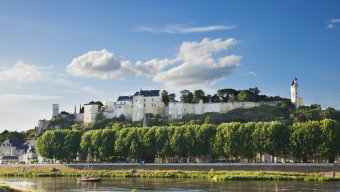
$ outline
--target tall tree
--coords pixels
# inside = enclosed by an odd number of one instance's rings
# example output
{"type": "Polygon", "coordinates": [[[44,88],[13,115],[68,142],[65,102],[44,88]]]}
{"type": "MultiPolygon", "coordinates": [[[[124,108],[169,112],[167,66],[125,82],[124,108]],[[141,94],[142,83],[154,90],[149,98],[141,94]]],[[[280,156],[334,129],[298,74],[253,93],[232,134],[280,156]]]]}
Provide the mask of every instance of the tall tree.
{"type": "Polygon", "coordinates": [[[306,163],[309,157],[313,157],[313,155],[319,152],[321,141],[321,134],[320,123],[316,121],[306,121],[308,122],[299,123],[295,123],[292,125],[291,144],[293,156],[298,160],[302,160],[302,162],[306,163]]]}
{"type": "Polygon", "coordinates": [[[236,98],[237,94],[237,91],[233,89],[228,88],[226,89],[221,89],[217,91],[217,95],[219,96],[221,101],[224,102],[232,101],[236,98]]]}
{"type": "Polygon", "coordinates": [[[166,106],[168,106],[169,102],[170,102],[169,93],[165,90],[163,90],[161,94],[162,101],[163,101],[166,106]]]}
{"type": "Polygon", "coordinates": [[[183,90],[179,93],[181,93],[181,97],[180,98],[182,102],[187,103],[192,103],[193,101],[193,93],[188,90],[183,90]]]}
{"type": "Polygon", "coordinates": [[[193,100],[194,102],[198,102],[202,99],[204,102],[208,102],[206,100],[204,91],[200,89],[194,91],[193,100]]]}
{"type": "Polygon", "coordinates": [[[334,160],[337,153],[339,153],[340,149],[340,126],[338,122],[334,120],[326,119],[320,121],[321,133],[322,140],[321,138],[320,152],[327,158],[329,163],[334,163],[334,160]]]}

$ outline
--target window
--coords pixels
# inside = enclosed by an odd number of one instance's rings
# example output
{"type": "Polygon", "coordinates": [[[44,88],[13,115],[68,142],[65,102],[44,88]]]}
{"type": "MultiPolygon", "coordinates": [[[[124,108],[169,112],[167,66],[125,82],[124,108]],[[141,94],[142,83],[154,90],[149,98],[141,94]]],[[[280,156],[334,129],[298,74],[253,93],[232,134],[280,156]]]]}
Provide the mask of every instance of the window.
{"type": "Polygon", "coordinates": [[[146,107],[146,104],[144,104],[144,107],[146,107]]]}
{"type": "Polygon", "coordinates": [[[153,97],[151,100],[154,101],[153,97]]]}

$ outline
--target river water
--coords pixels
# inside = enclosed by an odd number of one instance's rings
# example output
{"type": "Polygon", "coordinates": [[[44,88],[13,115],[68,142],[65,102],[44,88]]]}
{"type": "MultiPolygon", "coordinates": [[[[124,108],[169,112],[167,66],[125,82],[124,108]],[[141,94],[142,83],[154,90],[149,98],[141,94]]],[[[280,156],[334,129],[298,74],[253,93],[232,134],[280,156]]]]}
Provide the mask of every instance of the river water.
{"type": "Polygon", "coordinates": [[[130,191],[135,188],[138,191],[190,191],[194,192],[209,191],[239,191],[243,192],[248,191],[262,192],[275,191],[295,191],[293,192],[300,191],[340,191],[340,182],[314,182],[292,181],[213,181],[189,179],[157,179],[135,178],[103,178],[103,181],[99,183],[78,183],[74,177],[65,177],[25,178],[17,178],[9,177],[11,178],[0,177],[0,182],[4,182],[13,186],[29,188],[40,191],[51,191],[53,192],[72,191],[76,192],[81,191],[130,191]]]}

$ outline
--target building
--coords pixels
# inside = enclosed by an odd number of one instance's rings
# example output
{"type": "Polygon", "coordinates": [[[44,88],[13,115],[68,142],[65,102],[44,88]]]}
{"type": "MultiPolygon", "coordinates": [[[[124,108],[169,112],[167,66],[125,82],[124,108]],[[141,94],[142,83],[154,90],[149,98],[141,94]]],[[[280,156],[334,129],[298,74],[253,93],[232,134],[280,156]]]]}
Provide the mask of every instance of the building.
{"type": "Polygon", "coordinates": [[[84,105],[84,123],[91,123],[95,121],[95,118],[98,113],[102,113],[107,118],[111,118],[123,116],[127,119],[134,121],[139,121],[143,120],[145,114],[149,113],[151,114],[164,116],[164,110],[165,106],[161,98],[160,94],[160,90],[142,90],[142,88],[139,92],[135,92],[135,94],[131,96],[119,96],[116,102],[110,101],[105,101],[103,105],[99,102],[91,102],[84,105]]]}
{"type": "MultiPolygon", "coordinates": [[[[280,101],[264,102],[235,102],[231,100],[227,102],[211,103],[203,103],[202,100],[197,103],[169,102],[168,108],[163,102],[160,94],[160,90],[141,90],[136,92],[133,95],[121,96],[115,101],[96,102],[92,101],[80,108],[79,113],[76,113],[76,107],[74,114],[63,113],[59,113],[59,104],[52,104],[52,120],[40,120],[37,129],[37,135],[42,134],[45,130],[52,129],[58,129],[58,124],[53,124],[54,120],[59,118],[80,123],[94,123],[98,113],[102,113],[107,118],[117,118],[123,116],[128,120],[137,121],[142,121],[146,114],[160,115],[162,117],[170,119],[182,119],[184,115],[192,114],[199,115],[212,112],[225,114],[232,110],[242,108],[247,109],[264,105],[277,106],[280,101]]],[[[296,108],[303,105],[303,100],[298,93],[298,83],[296,77],[292,82],[290,89],[291,91],[291,101],[295,106],[296,108]]]]}
{"type": "Polygon", "coordinates": [[[31,138],[29,139],[24,143],[26,150],[24,154],[23,153],[22,158],[19,159],[26,164],[29,164],[37,161],[38,157],[38,155],[36,153],[34,145],[36,140],[35,138],[31,138]]]}
{"type": "Polygon", "coordinates": [[[19,162],[18,156],[4,156],[0,157],[0,164],[15,164],[19,162]]]}
{"type": "Polygon", "coordinates": [[[25,147],[19,140],[15,139],[6,139],[0,146],[0,157],[5,156],[18,156],[16,157],[22,156],[25,152],[26,148],[25,147]]]}
{"type": "Polygon", "coordinates": [[[299,87],[297,78],[294,78],[291,85],[290,89],[291,93],[291,101],[295,106],[295,108],[297,108],[302,105],[304,104],[303,99],[299,96],[298,87],[299,87]]]}
{"type": "Polygon", "coordinates": [[[133,95],[133,107],[132,121],[139,121],[143,120],[144,116],[149,113],[151,114],[164,116],[164,110],[165,106],[161,98],[160,94],[160,90],[139,90],[141,91],[137,92],[133,95]]]}

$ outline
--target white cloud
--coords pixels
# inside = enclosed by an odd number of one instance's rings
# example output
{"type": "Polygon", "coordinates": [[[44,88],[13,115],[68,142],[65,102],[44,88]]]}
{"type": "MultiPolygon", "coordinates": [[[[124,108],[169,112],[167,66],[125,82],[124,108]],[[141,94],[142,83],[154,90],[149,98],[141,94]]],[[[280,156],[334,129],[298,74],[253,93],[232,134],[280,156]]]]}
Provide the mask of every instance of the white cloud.
{"type": "MultiPolygon", "coordinates": [[[[226,55],[219,57],[215,57],[214,54],[221,51],[226,50],[231,46],[237,44],[236,40],[232,38],[226,39],[215,39],[211,40],[206,38],[199,42],[183,42],[176,57],[172,58],[158,59],[152,59],[146,62],[138,61],[134,63],[126,59],[118,58],[112,53],[104,49],[100,51],[92,51],[88,52],[83,55],[76,58],[67,66],[67,72],[75,76],[94,77],[102,79],[106,79],[143,76],[151,78],[154,82],[159,82],[170,88],[179,88],[185,86],[191,86],[191,88],[211,85],[218,81],[238,68],[241,56],[235,55],[226,55]]],[[[61,81],[58,83],[65,83],[67,82],[61,81]]]]}
{"type": "Polygon", "coordinates": [[[85,54],[73,59],[73,61],[67,67],[67,72],[73,75],[79,76],[92,77],[101,78],[99,79],[118,78],[127,76],[131,76],[135,75],[134,70],[130,68],[131,63],[128,61],[121,58],[116,58],[114,54],[104,49],[100,51],[92,51],[85,53],[85,54]]]}
{"type": "Polygon", "coordinates": [[[338,19],[333,19],[329,21],[328,20],[328,25],[325,27],[329,29],[335,28],[337,23],[340,23],[340,18],[336,18],[338,19]]]}
{"type": "Polygon", "coordinates": [[[232,25],[228,26],[224,25],[220,25],[202,26],[194,27],[178,25],[169,25],[169,26],[157,28],[153,27],[149,27],[141,26],[137,27],[137,31],[143,32],[160,33],[170,33],[168,34],[181,33],[183,34],[188,33],[198,33],[203,32],[222,31],[229,30],[237,28],[236,26],[232,25]]]}
{"type": "Polygon", "coordinates": [[[248,75],[255,77],[257,76],[256,72],[252,71],[251,71],[247,73],[250,74],[248,75]]]}
{"type": "Polygon", "coordinates": [[[210,40],[206,38],[199,42],[186,42],[182,43],[179,53],[176,59],[176,61],[180,64],[168,70],[160,72],[154,76],[153,80],[157,82],[161,82],[168,87],[175,87],[180,88],[189,86],[193,88],[201,87],[211,85],[222,79],[225,76],[231,73],[239,66],[238,62],[241,60],[241,56],[234,55],[230,55],[218,58],[214,58],[213,54],[224,50],[237,43],[236,39],[225,39],[227,40],[218,39],[210,40]]]}
{"type": "Polygon", "coordinates": [[[24,62],[20,61],[13,65],[14,66],[8,68],[4,68],[0,70],[0,82],[7,82],[24,83],[28,83],[43,80],[47,78],[48,78],[49,70],[52,67],[46,67],[33,65],[25,64],[24,62]]]}
{"type": "Polygon", "coordinates": [[[6,94],[4,95],[0,95],[0,101],[2,102],[19,101],[24,101],[41,100],[50,100],[57,99],[61,98],[58,96],[40,95],[22,94],[6,94]]]}

